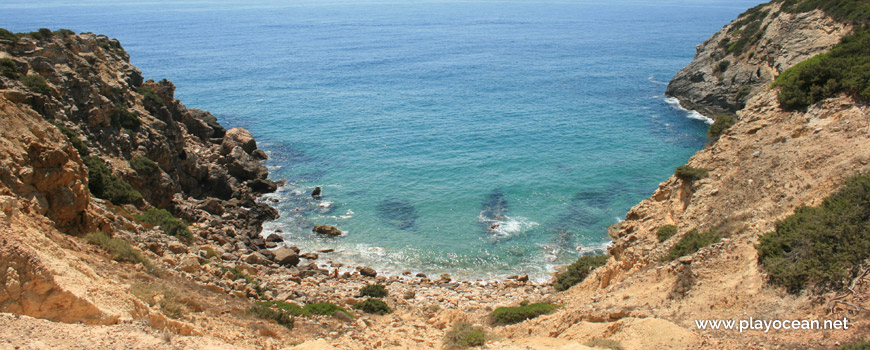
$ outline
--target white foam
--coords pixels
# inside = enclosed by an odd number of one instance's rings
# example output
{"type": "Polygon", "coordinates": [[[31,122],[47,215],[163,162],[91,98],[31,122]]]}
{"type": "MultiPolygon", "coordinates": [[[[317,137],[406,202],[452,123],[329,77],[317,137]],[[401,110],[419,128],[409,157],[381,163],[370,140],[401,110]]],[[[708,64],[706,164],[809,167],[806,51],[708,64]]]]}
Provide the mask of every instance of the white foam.
{"type": "Polygon", "coordinates": [[[522,217],[516,217],[504,216],[502,220],[495,220],[485,217],[482,211],[478,218],[479,222],[489,225],[488,232],[495,236],[500,238],[509,237],[515,234],[524,232],[540,224],[522,217]]]}
{"type": "Polygon", "coordinates": [[[323,201],[319,203],[318,206],[322,208],[327,208],[331,206],[334,202],[328,201],[323,201]]]}
{"type": "Polygon", "coordinates": [[[681,106],[679,100],[674,97],[666,97],[665,102],[678,109],[686,113],[688,118],[693,119],[699,120],[703,121],[708,124],[713,124],[714,120],[694,110],[689,110],[681,106]]]}
{"type": "Polygon", "coordinates": [[[596,244],[586,245],[581,245],[576,247],[577,251],[582,254],[590,254],[595,253],[606,252],[608,247],[612,244],[612,241],[607,241],[596,244]]]}

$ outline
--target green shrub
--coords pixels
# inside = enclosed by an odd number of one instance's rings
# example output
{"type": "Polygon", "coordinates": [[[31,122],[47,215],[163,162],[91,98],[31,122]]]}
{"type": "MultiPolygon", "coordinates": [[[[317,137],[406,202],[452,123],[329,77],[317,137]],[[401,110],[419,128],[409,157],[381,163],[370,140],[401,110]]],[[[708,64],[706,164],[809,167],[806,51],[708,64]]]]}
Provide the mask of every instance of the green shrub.
{"type": "Polygon", "coordinates": [[[481,346],[485,344],[487,337],[485,331],[480,327],[474,327],[471,323],[465,322],[458,322],[453,325],[449,331],[445,334],[444,343],[446,348],[460,348],[481,346]]]}
{"type": "Polygon", "coordinates": [[[741,101],[751,93],[751,87],[746,85],[744,85],[739,88],[736,95],[735,96],[735,100],[737,101],[741,101]]]}
{"type": "Polygon", "coordinates": [[[17,41],[18,37],[13,33],[4,28],[0,28],[0,39],[6,40],[17,41]]]}
{"type": "Polygon", "coordinates": [[[168,235],[177,237],[180,240],[186,243],[192,242],[193,236],[186,222],[173,216],[170,212],[164,209],[149,208],[147,211],[139,215],[133,215],[141,221],[154,226],[159,226],[164,233],[168,235]]]}
{"type": "Polygon", "coordinates": [[[117,204],[123,204],[134,203],[142,199],[141,195],[138,191],[134,190],[130,184],[124,180],[112,174],[103,160],[97,157],[91,156],[86,156],[83,160],[88,169],[88,186],[92,194],[99,198],[105,199],[117,204]]]}
{"type": "Polygon", "coordinates": [[[134,113],[123,107],[117,104],[110,118],[111,124],[112,126],[127,129],[134,131],[138,131],[141,125],[141,121],[138,116],[134,113]]]}
{"type": "Polygon", "coordinates": [[[257,304],[246,311],[250,314],[262,319],[274,321],[278,324],[283,326],[289,329],[293,329],[295,320],[291,312],[283,310],[279,308],[274,309],[267,305],[261,304],[257,304]]]}
{"type": "Polygon", "coordinates": [[[864,29],[845,37],[827,53],[820,54],[812,58],[802,62],[786,70],[775,80],[773,85],[779,87],[778,100],[782,109],[793,110],[801,109],[827,98],[832,97],[840,93],[846,93],[865,101],[870,101],[870,30],[864,29]]]}
{"type": "Polygon", "coordinates": [[[149,175],[154,173],[158,171],[159,167],[157,163],[150,159],[143,156],[134,156],[129,162],[131,167],[139,173],[149,175]]]}
{"type": "Polygon", "coordinates": [[[780,11],[791,13],[799,13],[808,12],[816,9],[820,9],[828,15],[841,22],[846,22],[858,25],[870,23],[870,4],[865,0],[784,0],[780,11]]]}
{"type": "Polygon", "coordinates": [[[62,28],[54,32],[54,34],[61,37],[65,37],[70,36],[75,34],[75,32],[71,30],[62,28]]]}
{"type": "Polygon", "coordinates": [[[690,182],[702,179],[708,176],[708,170],[704,168],[695,168],[688,165],[683,165],[676,168],[674,175],[681,180],[690,182]]]}
{"type": "Polygon", "coordinates": [[[554,284],[554,289],[557,291],[564,291],[584,280],[592,270],[605,264],[609,257],[608,255],[586,255],[582,256],[568,267],[566,271],[558,275],[554,284]]]}
{"type": "Polygon", "coordinates": [[[89,152],[86,143],[82,141],[74,131],[70,128],[64,125],[60,124],[54,124],[61,132],[65,136],[67,137],[71,144],[77,151],[82,158],[88,156],[89,152]]]}
{"type": "Polygon", "coordinates": [[[870,176],[862,175],[847,180],[842,189],[826,198],[819,207],[798,207],[791,216],[775,223],[775,230],[762,236],[757,247],[759,258],[759,263],[768,274],[770,283],[782,286],[794,293],[811,288],[818,292],[830,290],[843,290],[860,272],[870,255],[870,182],[870,176]]]}
{"type": "Polygon", "coordinates": [[[21,82],[30,90],[36,93],[46,95],[50,95],[51,89],[47,84],[46,80],[42,76],[35,74],[30,74],[21,79],[21,82]]]}
{"type": "Polygon", "coordinates": [[[331,316],[337,312],[341,312],[352,318],[354,318],[353,314],[352,314],[345,309],[332,303],[326,302],[322,302],[320,303],[307,304],[303,308],[304,314],[323,315],[331,316]]]}
{"type": "Polygon", "coordinates": [[[4,76],[11,79],[18,79],[20,75],[17,67],[15,63],[16,62],[9,58],[0,58],[0,75],[4,76]]]}
{"type": "Polygon", "coordinates": [[[719,62],[718,63],[716,67],[716,71],[722,73],[720,72],[725,72],[728,68],[730,66],[731,62],[727,60],[723,60],[719,62]]]}
{"type": "Polygon", "coordinates": [[[500,307],[494,310],[491,315],[491,320],[497,324],[512,324],[521,322],[525,320],[534,318],[542,315],[550,313],[561,306],[547,303],[536,303],[514,307],[500,307]]]}
{"type": "Polygon", "coordinates": [[[870,350],[870,341],[860,341],[862,342],[858,342],[844,345],[838,349],[841,350],[870,350]]]}
{"type": "Polygon", "coordinates": [[[685,234],[677,243],[672,246],[667,255],[662,258],[662,261],[671,261],[684,256],[692,254],[704,247],[719,241],[721,237],[716,230],[711,230],[704,233],[699,233],[697,229],[693,229],[685,234]]]}
{"type": "Polygon", "coordinates": [[[666,225],[659,228],[656,233],[657,238],[659,242],[663,242],[669,238],[675,235],[678,231],[677,226],[673,225],[666,225]]]}
{"type": "Polygon", "coordinates": [[[149,270],[153,270],[154,268],[153,264],[137,250],[130,245],[127,241],[122,239],[109,237],[106,233],[100,231],[88,233],[85,237],[86,240],[91,243],[99,246],[111,254],[113,260],[141,264],[149,270]]]}
{"type": "Polygon", "coordinates": [[[718,116],[717,116],[713,124],[709,128],[707,134],[708,138],[713,141],[717,140],[725,131],[736,123],[736,119],[734,116],[727,114],[723,114],[718,116]]]}
{"type": "Polygon", "coordinates": [[[154,92],[154,90],[147,86],[143,86],[138,87],[137,92],[143,96],[146,102],[150,101],[151,102],[161,105],[165,104],[162,98],[154,92]]]}
{"type": "Polygon", "coordinates": [[[355,304],[353,308],[362,310],[367,313],[378,314],[380,315],[389,314],[393,312],[391,308],[382,300],[372,298],[368,298],[368,299],[362,302],[355,304]]]}
{"type": "Polygon", "coordinates": [[[367,296],[377,298],[382,298],[387,296],[388,292],[383,284],[375,284],[373,285],[367,285],[361,288],[360,288],[359,292],[361,296],[367,296]]]}

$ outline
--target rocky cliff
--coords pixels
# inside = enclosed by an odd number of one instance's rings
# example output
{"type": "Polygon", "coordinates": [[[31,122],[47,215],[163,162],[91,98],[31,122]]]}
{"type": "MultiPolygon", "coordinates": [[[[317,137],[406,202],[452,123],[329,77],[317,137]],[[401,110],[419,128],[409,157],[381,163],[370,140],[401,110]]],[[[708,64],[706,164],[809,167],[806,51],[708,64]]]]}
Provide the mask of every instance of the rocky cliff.
{"type": "Polygon", "coordinates": [[[714,117],[720,114],[731,114],[743,108],[749,99],[767,90],[774,79],[785,70],[807,59],[830,49],[844,36],[852,32],[852,25],[835,20],[820,10],[792,13],[781,11],[782,2],[774,1],[750,9],[702,43],[697,46],[695,55],[691,63],[679,71],[667,87],[666,95],[678,98],[684,108],[695,110],[709,117],[714,117]]]}

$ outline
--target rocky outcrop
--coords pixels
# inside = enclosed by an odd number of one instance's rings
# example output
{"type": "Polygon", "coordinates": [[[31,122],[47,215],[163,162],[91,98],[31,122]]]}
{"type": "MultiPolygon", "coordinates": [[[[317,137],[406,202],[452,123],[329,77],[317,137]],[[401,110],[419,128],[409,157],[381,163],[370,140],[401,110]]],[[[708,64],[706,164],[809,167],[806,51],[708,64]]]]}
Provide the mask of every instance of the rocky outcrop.
{"type": "Polygon", "coordinates": [[[312,231],[319,234],[330,236],[339,236],[343,234],[343,232],[337,228],[333,226],[329,225],[315,225],[312,231]]]}
{"type": "Polygon", "coordinates": [[[712,118],[720,114],[732,114],[743,107],[750,98],[768,89],[775,78],[782,72],[798,63],[830,49],[852,30],[851,25],[838,22],[818,10],[801,13],[788,13],[779,11],[781,3],[771,2],[749,10],[701,44],[697,46],[695,55],[691,63],[679,71],[667,87],[666,96],[677,97],[684,108],[694,110],[712,118]]]}

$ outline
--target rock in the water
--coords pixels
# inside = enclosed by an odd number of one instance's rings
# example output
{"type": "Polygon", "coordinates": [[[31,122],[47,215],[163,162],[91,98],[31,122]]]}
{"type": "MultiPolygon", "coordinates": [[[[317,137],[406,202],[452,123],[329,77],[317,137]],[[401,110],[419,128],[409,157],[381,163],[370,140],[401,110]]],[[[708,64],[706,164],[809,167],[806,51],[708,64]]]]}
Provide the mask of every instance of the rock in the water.
{"type": "Polygon", "coordinates": [[[303,258],[311,260],[317,259],[319,258],[318,254],[314,253],[303,253],[305,254],[301,254],[300,257],[303,258]]]}
{"type": "Polygon", "coordinates": [[[292,249],[286,248],[280,248],[273,251],[274,255],[275,255],[274,260],[277,263],[284,266],[297,266],[300,260],[297,252],[292,249]]]}
{"type": "Polygon", "coordinates": [[[369,277],[373,277],[377,276],[377,272],[372,268],[368,267],[358,267],[358,269],[361,275],[369,277]]]}
{"type": "Polygon", "coordinates": [[[527,282],[529,280],[529,276],[528,275],[524,275],[517,278],[517,281],[522,282],[527,282]]]}
{"type": "Polygon", "coordinates": [[[322,193],[321,187],[318,186],[312,191],[311,196],[316,199],[318,199],[321,197],[321,193],[322,193]]]}
{"type": "Polygon", "coordinates": [[[340,230],[333,226],[327,225],[318,225],[314,226],[313,231],[319,234],[322,234],[330,236],[339,236],[343,233],[340,230]]]}
{"type": "Polygon", "coordinates": [[[266,237],[266,241],[269,242],[274,242],[278,243],[283,242],[283,240],[282,236],[281,236],[276,233],[271,233],[266,237]]]}

